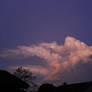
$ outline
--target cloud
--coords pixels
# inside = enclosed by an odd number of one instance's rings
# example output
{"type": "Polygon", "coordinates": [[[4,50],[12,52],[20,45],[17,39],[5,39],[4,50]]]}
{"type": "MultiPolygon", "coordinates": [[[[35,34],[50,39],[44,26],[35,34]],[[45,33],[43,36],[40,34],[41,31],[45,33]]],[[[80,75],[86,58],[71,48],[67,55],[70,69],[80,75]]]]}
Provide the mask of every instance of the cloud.
{"type": "MultiPolygon", "coordinates": [[[[22,68],[29,70],[29,71],[34,73],[38,75],[46,76],[49,72],[46,68],[43,67],[38,65],[38,66],[33,65],[35,66],[31,65],[26,65],[22,68]]],[[[13,69],[14,70],[18,68],[20,66],[12,66],[10,67],[9,68],[9,69],[13,69]]]]}
{"type": "Polygon", "coordinates": [[[11,49],[3,50],[0,54],[0,58],[17,59],[25,59],[35,56],[40,57],[40,58],[45,60],[44,62],[48,65],[45,67],[41,66],[43,65],[39,65],[33,66],[35,65],[24,66],[24,67],[29,69],[30,71],[34,71],[33,72],[38,74],[38,73],[43,76],[44,76],[44,80],[52,80],[50,81],[56,80],[60,80],[61,78],[60,74],[61,75],[62,75],[66,72],[70,72],[72,68],[74,71],[78,65],[83,64],[91,63],[92,59],[92,46],[89,46],[79,40],[78,40],[73,37],[69,37],[68,35],[65,40],[64,45],[60,45],[55,42],[49,43],[40,43],[36,45],[24,46],[19,46],[15,49],[11,49]]]}

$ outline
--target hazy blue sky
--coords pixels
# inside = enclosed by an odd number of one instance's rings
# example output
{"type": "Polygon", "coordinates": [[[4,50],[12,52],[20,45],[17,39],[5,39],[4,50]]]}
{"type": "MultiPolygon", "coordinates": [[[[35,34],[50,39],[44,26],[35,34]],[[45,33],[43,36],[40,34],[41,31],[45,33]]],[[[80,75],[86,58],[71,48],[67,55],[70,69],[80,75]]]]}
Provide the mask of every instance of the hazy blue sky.
{"type": "Polygon", "coordinates": [[[14,47],[17,45],[24,44],[28,44],[42,42],[47,42],[56,41],[60,43],[62,43],[63,42],[65,37],[68,36],[73,36],[85,42],[90,45],[91,43],[92,37],[91,39],[92,29],[92,1],[90,0],[0,0],[0,44],[0,48],[14,47]]]}

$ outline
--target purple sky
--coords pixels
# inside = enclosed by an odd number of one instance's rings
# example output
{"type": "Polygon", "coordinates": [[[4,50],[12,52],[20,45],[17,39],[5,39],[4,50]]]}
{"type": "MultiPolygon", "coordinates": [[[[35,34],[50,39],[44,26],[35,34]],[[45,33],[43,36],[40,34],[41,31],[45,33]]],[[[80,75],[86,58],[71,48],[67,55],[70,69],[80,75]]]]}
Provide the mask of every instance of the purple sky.
{"type": "MultiPolygon", "coordinates": [[[[71,36],[85,43],[90,46],[92,45],[92,0],[0,0],[0,44],[0,52],[5,48],[9,49],[19,47],[17,46],[26,45],[38,44],[43,42],[47,42],[51,43],[51,42],[55,41],[59,44],[64,44],[64,40],[67,36],[71,36]]],[[[12,63],[12,60],[5,59],[7,60],[1,59],[0,62],[0,68],[3,69],[7,66],[16,65],[20,65],[28,63],[30,59],[28,57],[28,61],[20,62],[16,62],[16,60],[15,59],[12,63]]],[[[86,66],[89,72],[87,72],[88,76],[87,77],[89,80],[90,72],[92,78],[92,71],[86,66]]],[[[32,60],[35,61],[37,61],[33,58],[32,60]]],[[[32,64],[35,64],[35,62],[32,62],[32,64]]]]}

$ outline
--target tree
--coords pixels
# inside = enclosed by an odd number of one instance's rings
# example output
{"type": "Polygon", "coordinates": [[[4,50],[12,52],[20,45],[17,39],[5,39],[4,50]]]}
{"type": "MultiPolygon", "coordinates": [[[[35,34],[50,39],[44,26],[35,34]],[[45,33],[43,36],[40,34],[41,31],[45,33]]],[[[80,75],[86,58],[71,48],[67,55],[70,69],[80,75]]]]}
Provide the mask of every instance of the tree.
{"type": "Polygon", "coordinates": [[[44,84],[40,86],[38,92],[57,92],[54,90],[56,90],[55,86],[52,84],[46,83],[48,84],[44,84]]]}
{"type": "Polygon", "coordinates": [[[65,82],[64,81],[63,86],[69,85],[65,82]]]}
{"type": "Polygon", "coordinates": [[[22,80],[30,85],[30,88],[26,91],[29,92],[35,92],[35,91],[37,88],[37,86],[35,82],[33,81],[36,79],[36,75],[35,77],[32,72],[31,73],[28,69],[24,69],[23,67],[19,67],[15,70],[14,74],[15,76],[22,80]]]}

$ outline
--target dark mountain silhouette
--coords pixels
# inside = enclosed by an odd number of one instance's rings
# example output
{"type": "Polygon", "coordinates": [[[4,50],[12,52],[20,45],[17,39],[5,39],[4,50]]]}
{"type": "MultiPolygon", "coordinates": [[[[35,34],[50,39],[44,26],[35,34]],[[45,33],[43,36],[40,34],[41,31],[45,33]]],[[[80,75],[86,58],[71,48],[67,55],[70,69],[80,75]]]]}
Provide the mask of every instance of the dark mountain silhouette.
{"type": "Polygon", "coordinates": [[[58,87],[56,87],[50,84],[45,84],[41,85],[38,91],[39,92],[92,92],[92,82],[84,82],[86,83],[82,83],[70,84],[65,84],[58,87]]]}
{"type": "Polygon", "coordinates": [[[20,79],[16,77],[8,72],[3,70],[0,70],[0,90],[3,90],[1,91],[0,92],[25,92],[24,89],[26,89],[30,86],[29,85],[20,79]]]}

